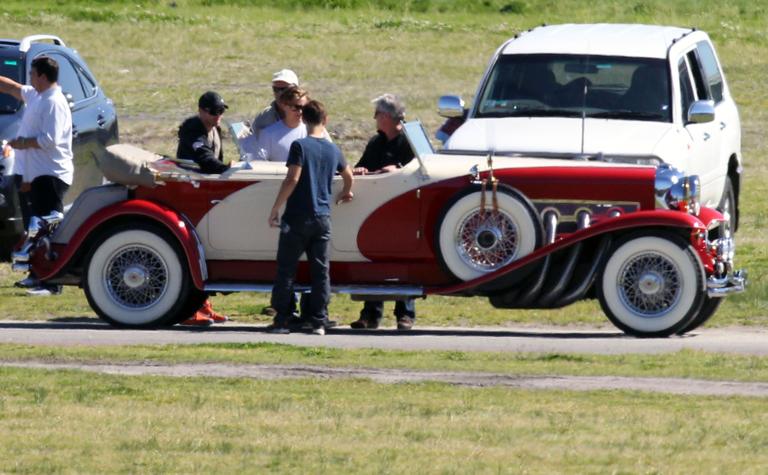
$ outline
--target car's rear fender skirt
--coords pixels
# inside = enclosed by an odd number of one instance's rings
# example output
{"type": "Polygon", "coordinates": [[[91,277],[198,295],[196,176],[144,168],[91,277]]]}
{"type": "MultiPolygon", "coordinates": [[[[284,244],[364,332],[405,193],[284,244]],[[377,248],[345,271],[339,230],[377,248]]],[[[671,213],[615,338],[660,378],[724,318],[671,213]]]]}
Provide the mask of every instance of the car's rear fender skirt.
{"type": "MultiPolygon", "coordinates": [[[[509,274],[528,271],[537,263],[542,266],[545,262],[544,258],[569,248],[583,241],[592,240],[597,237],[609,235],[613,237],[626,231],[641,228],[670,228],[684,230],[684,235],[689,235],[691,231],[706,230],[705,225],[697,217],[677,211],[663,210],[640,211],[619,216],[597,223],[590,227],[573,233],[557,240],[552,244],[539,248],[532,253],[497,270],[474,279],[449,286],[425,289],[427,294],[457,295],[489,295],[493,293],[505,293],[514,288],[521,292],[521,286],[513,286],[502,288],[495,284],[498,279],[509,278],[509,274]],[[495,289],[495,292],[489,292],[488,289],[495,289]]],[[[719,215],[716,211],[712,212],[708,209],[702,209],[702,214],[705,219],[719,215]]],[[[557,270],[548,272],[549,275],[556,275],[565,269],[558,265],[557,270]]],[[[553,295],[552,306],[557,303],[557,299],[553,295]]],[[[562,261],[561,256],[557,256],[557,260],[562,261]]],[[[539,275],[533,280],[538,280],[539,275]]]]}
{"type": "Polygon", "coordinates": [[[104,231],[121,222],[136,221],[156,223],[164,227],[175,237],[187,260],[188,267],[196,289],[203,290],[207,274],[203,248],[194,227],[185,216],[163,205],[151,201],[134,199],[117,203],[100,209],[83,222],[64,246],[56,246],[58,252],[54,260],[48,261],[37,256],[33,261],[33,269],[41,280],[48,280],[67,272],[69,267],[77,267],[79,258],[93,246],[104,231]]]}

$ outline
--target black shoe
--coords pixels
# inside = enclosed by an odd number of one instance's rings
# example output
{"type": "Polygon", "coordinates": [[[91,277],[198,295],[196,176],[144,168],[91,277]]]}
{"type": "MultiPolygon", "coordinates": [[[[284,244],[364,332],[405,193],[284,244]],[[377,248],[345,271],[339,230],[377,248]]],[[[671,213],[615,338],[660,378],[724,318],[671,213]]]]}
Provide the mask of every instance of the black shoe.
{"type": "Polygon", "coordinates": [[[403,331],[407,331],[412,329],[414,323],[414,319],[411,318],[406,316],[402,316],[404,317],[399,317],[397,320],[397,329],[403,331]]]}
{"type": "Polygon", "coordinates": [[[266,329],[267,333],[274,334],[290,334],[290,330],[287,326],[271,324],[266,329]]]}
{"type": "Polygon", "coordinates": [[[31,275],[23,279],[14,283],[14,286],[18,288],[34,288],[40,286],[40,281],[36,278],[31,275]]]}
{"type": "Polygon", "coordinates": [[[379,326],[379,320],[370,320],[361,318],[351,323],[350,327],[354,329],[377,329],[379,326]]]}

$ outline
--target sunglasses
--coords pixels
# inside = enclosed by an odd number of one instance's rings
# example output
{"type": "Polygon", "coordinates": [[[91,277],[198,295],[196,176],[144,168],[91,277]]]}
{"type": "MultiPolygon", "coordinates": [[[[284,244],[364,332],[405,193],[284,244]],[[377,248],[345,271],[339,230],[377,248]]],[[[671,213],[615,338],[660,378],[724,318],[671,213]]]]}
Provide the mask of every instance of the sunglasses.
{"type": "Polygon", "coordinates": [[[221,115],[225,112],[225,108],[209,108],[204,110],[213,116],[217,116],[221,115]]]}
{"type": "Polygon", "coordinates": [[[292,110],[297,112],[301,112],[302,111],[304,106],[295,104],[286,104],[286,107],[292,110]]]}
{"type": "Polygon", "coordinates": [[[290,87],[278,87],[272,86],[273,93],[277,94],[281,93],[289,88],[290,87]]]}

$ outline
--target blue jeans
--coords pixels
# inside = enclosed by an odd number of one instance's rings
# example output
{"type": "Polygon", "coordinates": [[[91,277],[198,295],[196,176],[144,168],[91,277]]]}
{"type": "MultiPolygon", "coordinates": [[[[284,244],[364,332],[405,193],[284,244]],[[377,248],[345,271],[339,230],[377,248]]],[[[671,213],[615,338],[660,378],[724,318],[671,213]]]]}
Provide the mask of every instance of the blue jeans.
{"type": "Polygon", "coordinates": [[[311,292],[306,316],[314,327],[322,326],[328,322],[327,307],[330,297],[329,256],[328,251],[331,234],[331,221],[329,216],[305,216],[301,217],[282,217],[277,255],[277,273],[272,291],[271,304],[277,313],[274,322],[276,326],[286,326],[296,303],[292,303],[293,287],[300,257],[306,252],[310,268],[311,284],[311,292]]]}

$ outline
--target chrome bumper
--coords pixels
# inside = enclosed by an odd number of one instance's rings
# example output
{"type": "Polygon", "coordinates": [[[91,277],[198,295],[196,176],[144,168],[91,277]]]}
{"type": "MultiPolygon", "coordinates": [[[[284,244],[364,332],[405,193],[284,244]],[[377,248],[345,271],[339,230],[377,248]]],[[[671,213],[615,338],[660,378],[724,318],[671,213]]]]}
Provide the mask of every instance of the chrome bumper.
{"type": "Polygon", "coordinates": [[[743,292],[745,290],[747,283],[747,274],[746,270],[738,270],[722,278],[717,278],[716,276],[712,276],[707,279],[707,292],[709,297],[714,298],[724,297],[731,294],[743,292]]]}
{"type": "Polygon", "coordinates": [[[714,275],[707,278],[707,293],[710,298],[717,298],[724,297],[731,294],[743,292],[747,285],[747,270],[733,270],[733,260],[735,252],[735,244],[732,237],[728,236],[712,241],[709,245],[714,255],[714,266],[715,270],[714,275]]]}

